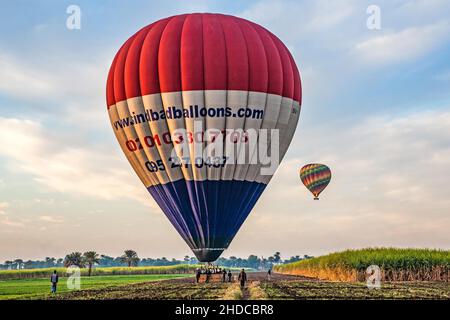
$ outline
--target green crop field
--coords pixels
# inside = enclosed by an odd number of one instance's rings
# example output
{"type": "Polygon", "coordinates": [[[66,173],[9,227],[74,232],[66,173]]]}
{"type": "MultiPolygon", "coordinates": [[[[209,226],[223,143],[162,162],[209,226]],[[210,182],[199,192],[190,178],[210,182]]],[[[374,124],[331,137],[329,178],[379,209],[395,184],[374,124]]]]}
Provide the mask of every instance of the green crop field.
{"type": "Polygon", "coordinates": [[[366,268],[371,265],[376,265],[380,267],[383,280],[390,281],[449,281],[450,271],[450,251],[443,250],[417,249],[377,248],[367,248],[369,249],[352,250],[348,250],[310,259],[300,261],[288,264],[276,266],[273,270],[280,273],[313,277],[328,280],[353,281],[364,281],[366,268]]]}
{"type": "MultiPolygon", "coordinates": [[[[5,299],[38,299],[50,297],[50,282],[49,277],[46,278],[32,278],[26,279],[0,280],[0,300],[5,299]]],[[[190,277],[186,274],[154,274],[152,275],[146,274],[144,275],[122,275],[94,276],[90,277],[84,276],[81,277],[80,282],[81,290],[90,289],[100,289],[112,286],[116,286],[169,279],[190,277]]],[[[60,277],[58,285],[58,293],[70,292],[67,286],[67,277],[60,277]]]]}
{"type": "MultiPolygon", "coordinates": [[[[121,275],[135,275],[158,274],[193,274],[195,269],[199,266],[196,265],[176,265],[172,266],[156,266],[134,267],[104,267],[92,269],[92,276],[121,275]]],[[[7,270],[0,270],[0,280],[7,279],[19,279],[38,278],[49,277],[53,270],[57,270],[59,275],[66,275],[66,268],[42,268],[40,269],[7,270]]],[[[85,268],[80,269],[81,275],[87,275],[89,269],[85,268]]]]}

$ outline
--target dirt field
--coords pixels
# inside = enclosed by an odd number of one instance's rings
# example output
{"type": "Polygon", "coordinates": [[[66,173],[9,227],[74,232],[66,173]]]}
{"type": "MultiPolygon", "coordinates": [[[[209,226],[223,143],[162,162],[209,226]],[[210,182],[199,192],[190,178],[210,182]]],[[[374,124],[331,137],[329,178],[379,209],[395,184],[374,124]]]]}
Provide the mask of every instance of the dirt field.
{"type": "Polygon", "coordinates": [[[415,282],[383,283],[381,289],[368,289],[364,283],[353,283],[321,281],[316,279],[294,276],[275,274],[268,281],[266,273],[248,273],[249,280],[245,289],[241,290],[237,282],[229,283],[209,283],[195,284],[193,278],[176,279],[136,284],[99,289],[86,290],[62,294],[50,299],[177,299],[315,299],[450,299],[450,284],[445,282],[415,282]]]}

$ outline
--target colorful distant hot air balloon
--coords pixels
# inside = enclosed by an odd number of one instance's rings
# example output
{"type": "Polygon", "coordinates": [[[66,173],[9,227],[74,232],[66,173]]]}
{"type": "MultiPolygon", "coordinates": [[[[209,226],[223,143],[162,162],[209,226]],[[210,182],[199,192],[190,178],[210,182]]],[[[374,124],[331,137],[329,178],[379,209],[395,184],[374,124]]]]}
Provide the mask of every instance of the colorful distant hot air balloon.
{"type": "Polygon", "coordinates": [[[228,246],[272,177],[259,173],[262,165],[251,162],[242,163],[226,158],[209,161],[197,156],[200,147],[208,147],[212,141],[202,139],[206,130],[221,132],[235,131],[239,133],[224,142],[223,152],[235,148],[239,155],[246,151],[253,151],[248,145],[246,134],[253,129],[279,129],[281,159],[286,152],[296,128],[300,111],[301,97],[300,75],[291,54],[279,39],[263,27],[243,19],[227,15],[198,13],[179,15],[163,19],[143,28],[125,42],[113,60],[107,80],[107,106],[113,130],[123,151],[136,173],[170,221],[201,262],[215,261],[228,246]],[[181,147],[184,143],[190,144],[187,151],[181,147]]]}
{"type": "Polygon", "coordinates": [[[325,189],[329,183],[331,179],[331,171],[328,166],[321,164],[307,164],[300,169],[300,178],[303,183],[306,187],[314,196],[314,200],[319,200],[318,195],[325,189]]]}

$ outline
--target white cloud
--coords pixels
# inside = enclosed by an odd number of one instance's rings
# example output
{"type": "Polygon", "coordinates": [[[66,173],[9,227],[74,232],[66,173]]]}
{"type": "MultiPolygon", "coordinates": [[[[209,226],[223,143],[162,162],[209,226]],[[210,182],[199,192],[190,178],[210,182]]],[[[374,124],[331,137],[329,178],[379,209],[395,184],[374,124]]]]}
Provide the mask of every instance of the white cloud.
{"type": "Polygon", "coordinates": [[[429,19],[434,20],[437,18],[449,17],[447,13],[450,8],[450,3],[446,0],[411,0],[407,1],[404,1],[404,3],[397,7],[397,12],[395,13],[402,16],[403,20],[410,19],[414,19],[420,15],[421,20],[425,20],[429,21],[429,19]]]}
{"type": "Polygon", "coordinates": [[[303,28],[308,31],[321,31],[328,30],[343,22],[355,12],[355,1],[331,1],[321,1],[314,1],[314,6],[312,12],[310,13],[311,19],[309,22],[307,22],[303,28]]]}
{"type": "Polygon", "coordinates": [[[13,227],[18,227],[22,228],[26,226],[25,225],[22,221],[12,220],[8,215],[6,211],[6,209],[10,207],[10,206],[9,202],[0,202],[0,225],[8,226],[13,227]]]}
{"type": "Polygon", "coordinates": [[[107,152],[96,146],[87,145],[83,147],[68,144],[70,138],[59,136],[52,132],[45,129],[37,122],[27,120],[0,118],[0,136],[3,146],[0,150],[0,155],[6,157],[9,168],[31,174],[35,181],[53,191],[78,195],[84,195],[104,199],[128,198],[147,203],[150,197],[133,172],[131,168],[122,155],[114,151],[107,152]]]}
{"type": "Polygon", "coordinates": [[[36,114],[40,119],[45,116],[56,117],[62,122],[83,129],[97,130],[106,128],[107,120],[106,104],[104,96],[106,76],[108,72],[110,60],[102,56],[92,57],[90,61],[68,61],[59,57],[55,57],[50,65],[43,62],[20,59],[17,55],[0,53],[0,93],[25,103],[20,104],[17,113],[27,113],[36,114]]]}
{"type": "Polygon", "coordinates": [[[329,31],[341,24],[354,13],[356,1],[351,0],[329,1],[320,0],[320,1],[307,2],[272,0],[263,0],[256,3],[237,15],[265,26],[289,45],[300,38],[311,38],[314,33],[314,38],[321,37],[320,33],[325,31],[329,35],[329,31]]]}
{"type": "Polygon", "coordinates": [[[9,203],[7,202],[0,202],[0,215],[4,215],[6,214],[5,209],[9,207],[9,203]]]}
{"type": "MultiPolygon", "coordinates": [[[[381,9],[381,30],[372,31],[367,29],[366,20],[369,16],[366,12],[367,7],[374,3],[367,1],[342,0],[338,1],[314,1],[308,2],[269,0],[261,0],[251,5],[239,15],[263,25],[273,32],[291,49],[303,76],[306,67],[318,74],[320,79],[317,86],[323,95],[331,90],[323,90],[323,83],[329,83],[333,88],[353,81],[358,77],[365,76],[366,67],[386,65],[393,63],[411,63],[431,53],[450,39],[450,22],[446,13],[450,8],[448,1],[435,0],[427,1],[400,1],[396,3],[381,0],[376,3],[381,9]]],[[[305,93],[310,92],[309,99],[317,99],[314,92],[305,87],[305,93]]],[[[311,89],[311,79],[304,78],[304,84],[311,89]]]]}
{"type": "Polygon", "coordinates": [[[34,202],[38,204],[52,205],[55,204],[55,199],[52,198],[48,199],[34,198],[33,201],[34,202]]]}
{"type": "Polygon", "coordinates": [[[0,224],[7,226],[13,227],[24,228],[25,226],[25,224],[21,222],[13,220],[12,221],[9,217],[5,217],[1,219],[0,220],[0,224]]]}
{"type": "MultiPolygon", "coordinates": [[[[108,59],[101,60],[99,56],[95,59],[103,62],[96,61],[92,63],[80,61],[68,61],[55,59],[51,65],[34,61],[32,62],[28,59],[22,60],[15,55],[2,53],[0,57],[0,90],[12,96],[31,101],[39,99],[52,100],[73,97],[86,98],[90,98],[100,92],[104,93],[104,83],[108,68],[108,59]]],[[[60,101],[65,104],[64,100],[60,101]]]]}
{"type": "Polygon", "coordinates": [[[28,95],[34,97],[48,96],[55,92],[52,83],[55,79],[51,79],[48,75],[39,73],[38,71],[31,68],[28,68],[22,65],[11,56],[0,55],[0,68],[2,71],[0,74],[0,91],[2,91],[15,96],[28,95]]]}
{"type": "Polygon", "coordinates": [[[54,223],[60,223],[64,222],[64,219],[61,217],[53,216],[43,215],[39,217],[38,220],[45,222],[54,223]]]}
{"type": "Polygon", "coordinates": [[[426,54],[433,50],[440,45],[441,45],[450,38],[450,24],[447,20],[424,26],[410,27],[397,32],[389,31],[381,35],[360,42],[356,44],[355,49],[356,54],[361,56],[364,60],[375,63],[387,63],[413,60],[426,54]]]}

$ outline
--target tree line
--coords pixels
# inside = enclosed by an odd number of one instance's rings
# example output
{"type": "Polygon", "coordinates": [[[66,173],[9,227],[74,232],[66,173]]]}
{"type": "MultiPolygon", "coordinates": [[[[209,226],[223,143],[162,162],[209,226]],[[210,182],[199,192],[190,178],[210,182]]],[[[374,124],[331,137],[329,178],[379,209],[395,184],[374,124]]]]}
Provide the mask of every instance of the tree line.
{"type": "MultiPolygon", "coordinates": [[[[28,260],[18,259],[5,261],[4,264],[0,264],[0,269],[6,270],[11,269],[30,269],[77,266],[81,268],[89,268],[89,274],[94,266],[101,267],[110,267],[159,266],[169,266],[181,264],[199,264],[198,260],[194,257],[186,255],[182,260],[162,258],[140,258],[135,250],[125,250],[122,256],[116,257],[100,254],[94,251],[80,252],[73,252],[66,255],[65,258],[59,258],[47,257],[43,260],[28,260]]],[[[257,269],[269,269],[275,264],[289,263],[313,257],[308,255],[300,256],[298,255],[282,260],[280,252],[275,252],[273,255],[266,258],[257,256],[252,254],[247,258],[242,258],[231,256],[228,258],[221,257],[214,264],[226,267],[250,268],[257,269]]]]}

